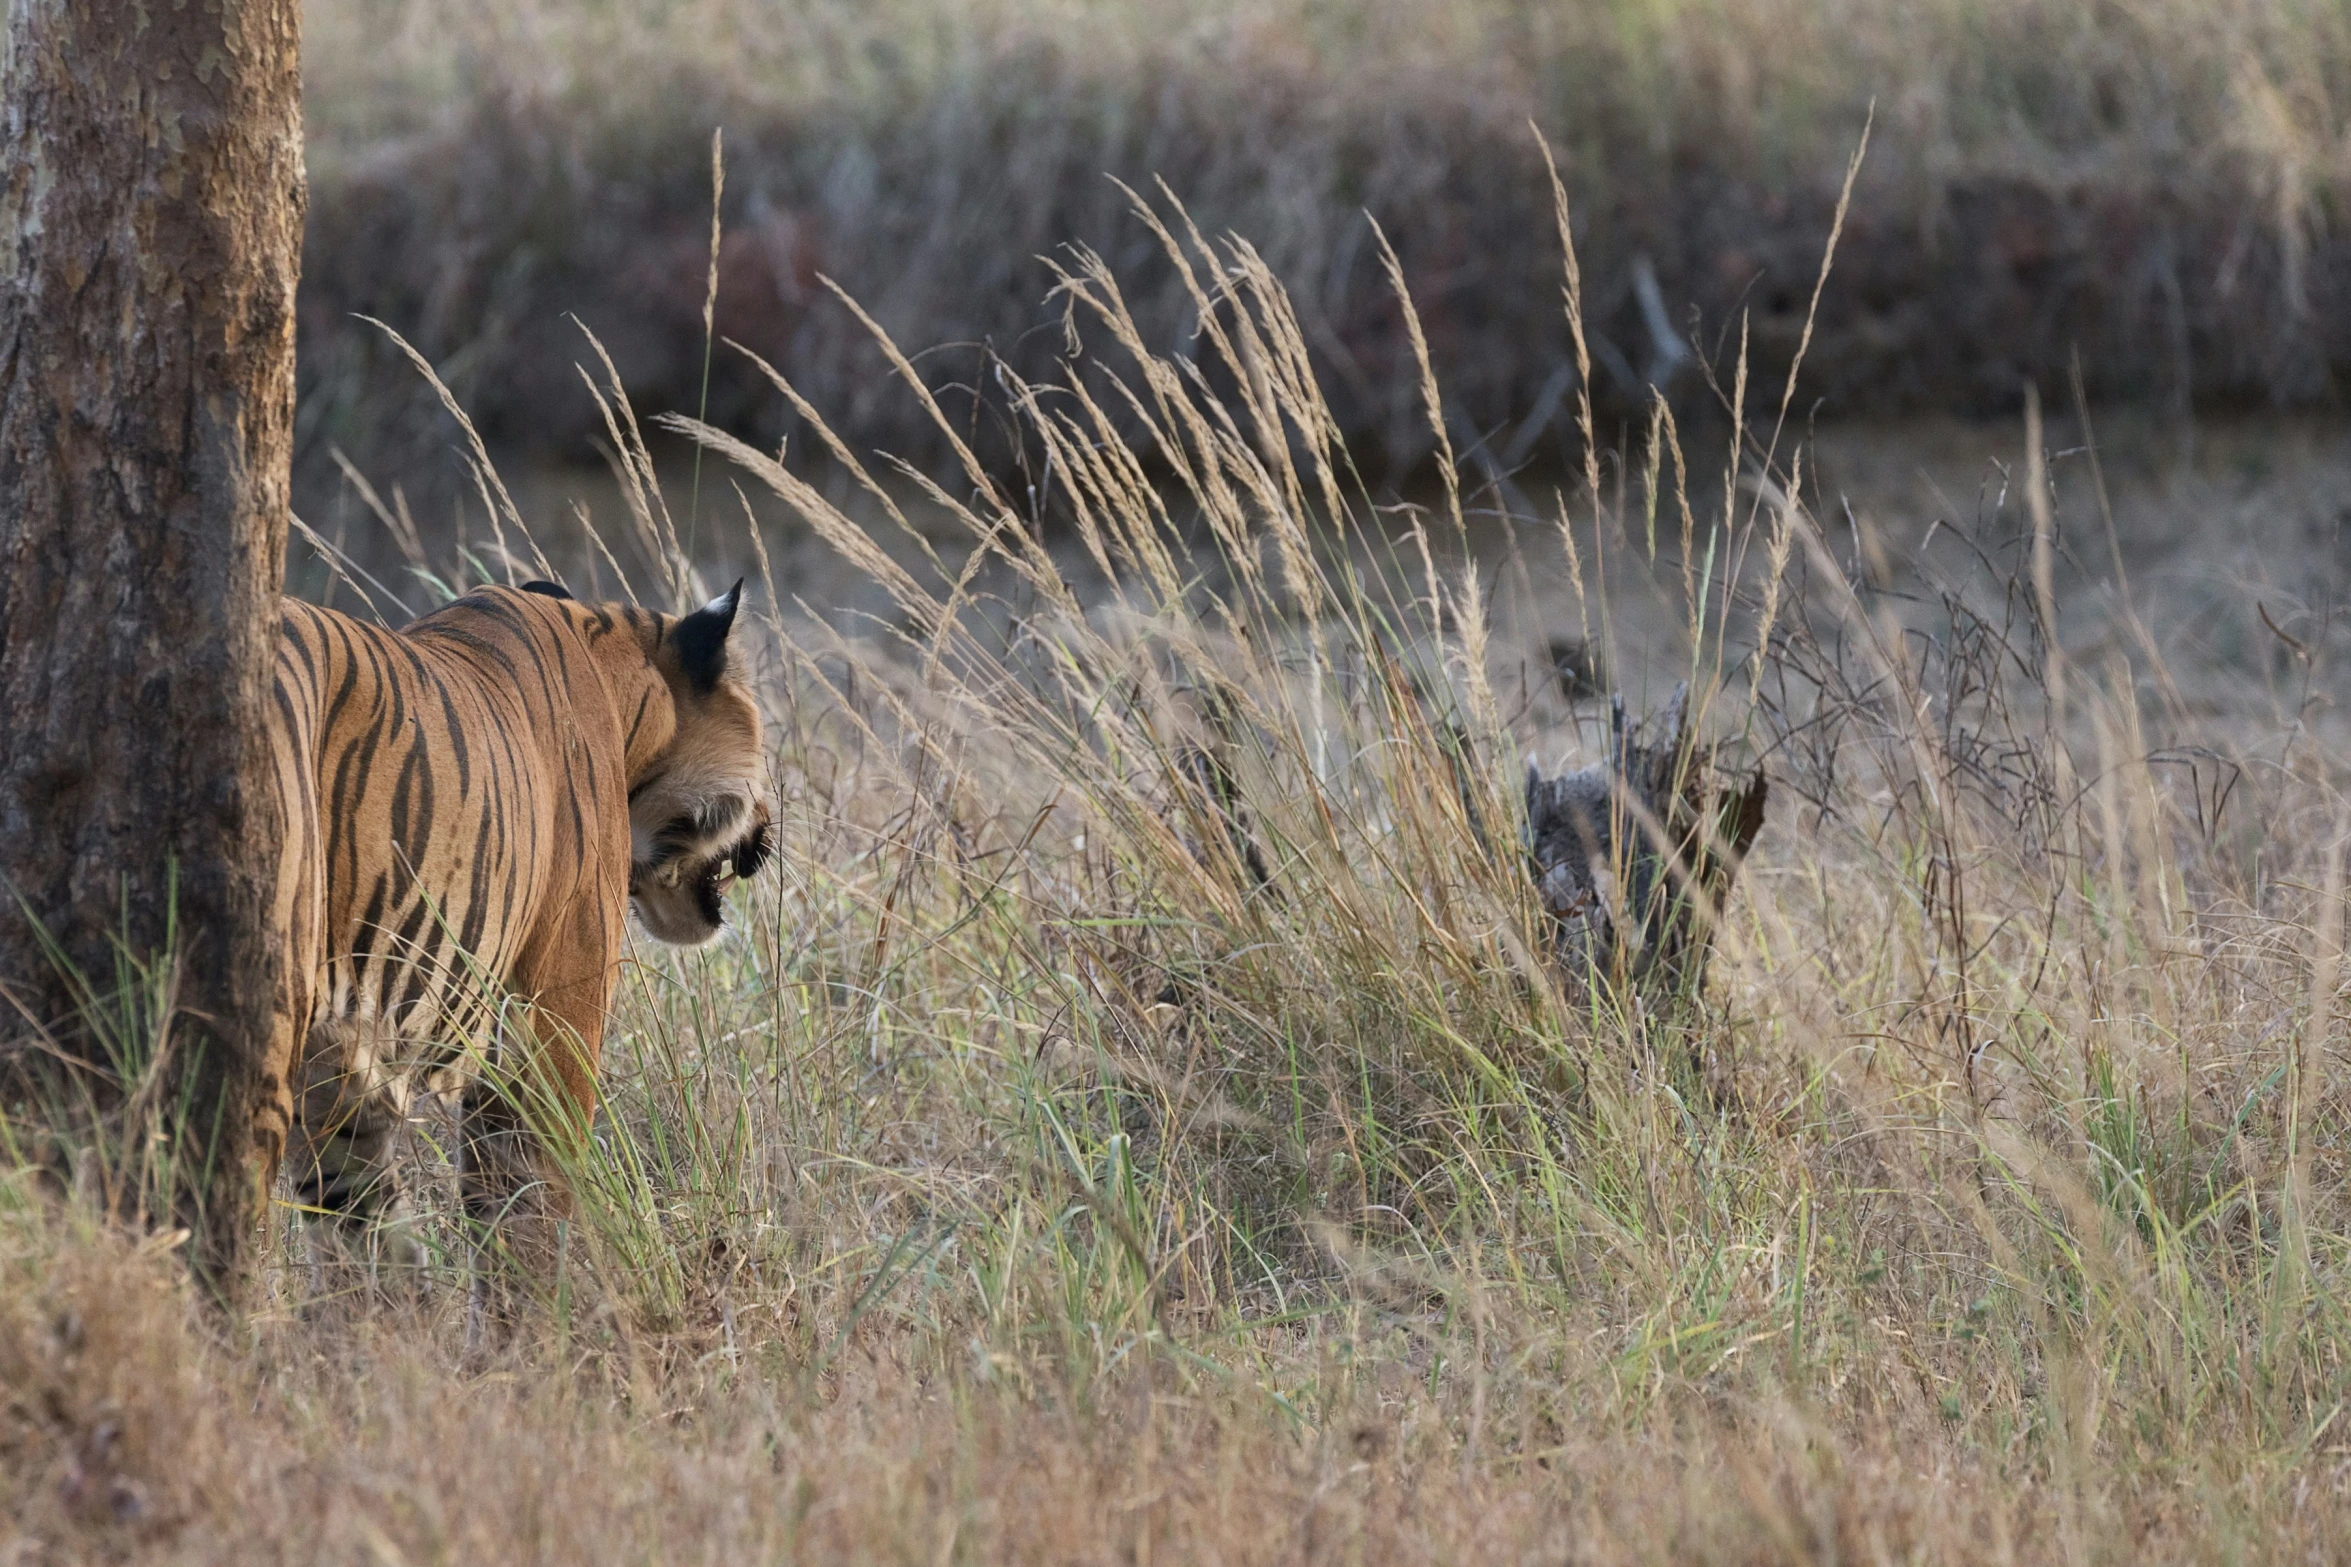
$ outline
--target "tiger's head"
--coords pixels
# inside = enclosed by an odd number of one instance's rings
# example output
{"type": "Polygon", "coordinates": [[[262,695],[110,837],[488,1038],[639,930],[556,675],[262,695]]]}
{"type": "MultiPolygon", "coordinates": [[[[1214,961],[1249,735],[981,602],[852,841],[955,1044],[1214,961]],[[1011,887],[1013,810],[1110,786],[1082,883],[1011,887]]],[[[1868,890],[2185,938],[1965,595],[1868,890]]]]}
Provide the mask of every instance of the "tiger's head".
{"type": "Polygon", "coordinates": [[[652,653],[653,667],[667,687],[676,718],[673,736],[628,782],[631,841],[630,900],[641,924],[656,939],[679,946],[706,943],[723,928],[724,892],[733,881],[754,876],[770,857],[772,824],[768,775],[759,713],[747,687],[728,667],[727,644],[743,588],[741,583],[696,611],[664,624],[652,653]]]}

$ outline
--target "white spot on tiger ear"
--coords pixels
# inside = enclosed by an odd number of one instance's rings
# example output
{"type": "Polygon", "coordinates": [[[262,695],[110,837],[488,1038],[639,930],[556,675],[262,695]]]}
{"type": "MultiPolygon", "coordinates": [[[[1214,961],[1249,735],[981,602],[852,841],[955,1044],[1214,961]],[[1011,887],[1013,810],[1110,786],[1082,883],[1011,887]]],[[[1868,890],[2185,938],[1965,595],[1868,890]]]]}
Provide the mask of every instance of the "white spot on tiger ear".
{"type": "Polygon", "coordinates": [[[726,669],[725,643],[737,610],[743,584],[741,579],[726,593],[680,619],[670,633],[682,669],[697,692],[708,693],[726,669]]]}

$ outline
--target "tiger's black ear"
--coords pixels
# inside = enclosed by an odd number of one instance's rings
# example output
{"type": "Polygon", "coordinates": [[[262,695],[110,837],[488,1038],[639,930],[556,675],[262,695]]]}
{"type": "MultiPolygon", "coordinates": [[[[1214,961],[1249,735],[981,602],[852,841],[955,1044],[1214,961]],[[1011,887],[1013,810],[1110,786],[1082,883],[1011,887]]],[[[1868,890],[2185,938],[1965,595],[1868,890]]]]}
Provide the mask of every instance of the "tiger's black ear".
{"type": "Polygon", "coordinates": [[[569,601],[573,600],[573,596],[560,584],[544,580],[534,580],[522,584],[521,591],[532,593],[560,600],[569,601]]]}
{"type": "Polygon", "coordinates": [[[726,641],[736,613],[743,584],[740,579],[729,591],[679,620],[670,634],[682,669],[694,691],[704,694],[712,689],[726,668],[726,641]]]}

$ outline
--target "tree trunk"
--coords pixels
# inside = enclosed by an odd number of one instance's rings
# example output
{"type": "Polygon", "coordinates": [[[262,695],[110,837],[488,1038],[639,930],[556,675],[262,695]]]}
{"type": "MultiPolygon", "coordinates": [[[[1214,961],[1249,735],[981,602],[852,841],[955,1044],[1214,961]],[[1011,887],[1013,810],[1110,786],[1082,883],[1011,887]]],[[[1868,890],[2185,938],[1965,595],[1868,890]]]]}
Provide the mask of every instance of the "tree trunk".
{"type": "Polygon", "coordinates": [[[0,1071],[12,1114],[55,1115],[60,1090],[78,1102],[183,1106],[187,1133],[172,1196],[210,1272],[231,1278],[255,1212],[247,1146],[253,1073],[278,977],[270,917],[278,820],[265,727],[284,563],[294,387],[294,310],[304,196],[300,115],[299,0],[188,0],[139,6],[79,0],[9,0],[0,54],[0,679],[0,1071]],[[100,1026],[127,956],[174,976],[170,1025],[100,1026]],[[96,991],[97,1007],[60,973],[60,952],[96,991]]]}

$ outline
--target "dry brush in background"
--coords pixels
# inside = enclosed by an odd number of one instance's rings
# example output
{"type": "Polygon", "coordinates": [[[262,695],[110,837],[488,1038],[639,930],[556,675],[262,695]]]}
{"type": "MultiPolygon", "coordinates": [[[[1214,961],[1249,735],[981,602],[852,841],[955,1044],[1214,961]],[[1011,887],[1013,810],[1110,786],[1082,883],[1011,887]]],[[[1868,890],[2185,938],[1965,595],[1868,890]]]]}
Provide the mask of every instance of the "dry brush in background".
{"type": "MultiPolygon", "coordinates": [[[[338,444],[381,479],[445,472],[439,415],[352,311],[400,325],[502,444],[584,462],[598,423],[573,374],[575,313],[607,342],[632,394],[651,407],[701,407],[709,133],[723,125],[730,150],[718,328],[791,372],[843,435],[952,473],[954,458],[913,401],[890,393],[868,334],[819,282],[841,278],[903,344],[993,470],[1012,425],[992,365],[1049,380],[1066,345],[1052,270],[1075,240],[1113,259],[1142,337],[1159,353],[1194,353],[1192,301],[1110,177],[1142,190],[1163,176],[1209,232],[1256,236],[1285,283],[1341,435],[1383,477],[1425,470],[1433,445],[1367,213],[1400,247],[1465,470],[1575,467],[1574,372],[1556,337],[1556,268],[1531,123],[1561,153],[1586,257],[1594,390],[1604,430],[1643,414],[1649,380],[1704,408],[1702,359],[1727,378],[1744,320],[1756,370],[1775,387],[1793,359],[1847,154],[1874,103],[1878,134],[1807,362],[1806,402],[1833,418],[1929,409],[2014,415],[2020,377],[2058,378],[2077,350],[2093,394],[2157,408],[2323,403],[2346,364],[2351,25],[2337,6],[2196,0],[2127,5],[2041,0],[1372,3],[679,0],[634,7],[565,0],[371,0],[314,8],[308,54],[313,200],[304,288],[304,513],[324,512],[338,444]]],[[[741,362],[719,357],[707,399],[716,421],[767,445],[805,429],[741,362]]]]}
{"type": "MultiPolygon", "coordinates": [[[[2343,806],[2330,750],[2169,667],[2119,568],[2099,598],[2067,567],[2038,456],[2026,468],[2028,529],[1921,555],[1894,594],[1868,541],[1827,529],[1781,394],[1731,373],[1738,444],[1699,449],[1652,411],[1623,489],[1586,477],[1527,529],[1608,651],[1644,603],[1669,606],[1658,673],[1687,683],[1696,731],[1769,769],[1774,809],[1721,917],[1705,991],[1674,1008],[1558,981],[1520,842],[1519,759],[1584,745],[1567,695],[1498,681],[1493,608],[1522,587],[1471,570],[1449,419],[1424,361],[1408,377],[1439,461],[1435,506],[1378,508],[1315,375],[1308,328],[1261,255],[1196,233],[1165,204],[1136,212],[1203,324],[1202,375],[1136,321],[1116,266],[1079,253],[1061,279],[1093,376],[1002,382],[1033,482],[1007,488],[896,360],[958,478],[870,466],[787,376],[750,366],[867,493],[868,529],[787,459],[675,418],[877,583],[893,610],[867,637],[840,637],[774,579],[762,681],[779,750],[782,885],[757,890],[725,947],[632,968],[574,1236],[535,1337],[486,1377],[463,1370],[460,1258],[373,1298],[312,1299],[289,1218],[268,1311],[232,1329],[191,1314],[164,1261],[90,1227],[102,1182],[70,1208],[0,1185],[0,1515],[58,1557],[655,1560],[2205,1560],[2317,1549],[2351,1522],[2339,1439],[2351,1209],[2339,1019],[2343,806]]],[[[635,422],[600,371],[632,509],[578,560],[656,600],[696,589],[635,422]]]]}

